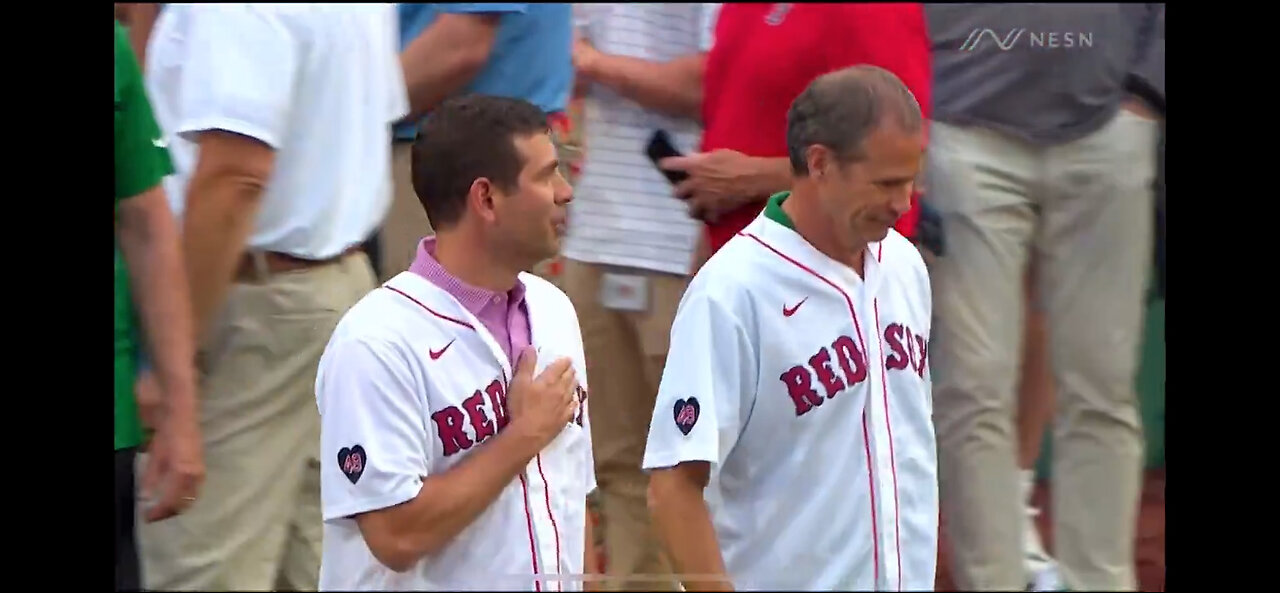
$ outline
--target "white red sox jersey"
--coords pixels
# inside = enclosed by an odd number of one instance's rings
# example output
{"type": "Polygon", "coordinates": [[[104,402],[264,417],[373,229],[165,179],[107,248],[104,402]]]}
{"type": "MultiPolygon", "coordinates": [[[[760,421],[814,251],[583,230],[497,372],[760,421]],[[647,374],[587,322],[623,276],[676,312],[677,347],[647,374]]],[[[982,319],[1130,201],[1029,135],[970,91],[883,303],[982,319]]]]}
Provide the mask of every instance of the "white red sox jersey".
{"type": "Polygon", "coordinates": [[[395,572],[375,560],[352,516],[406,502],[418,495],[424,477],[439,474],[458,464],[509,424],[506,391],[514,370],[496,341],[474,316],[446,292],[415,273],[405,271],[366,296],[346,314],[336,328],[321,359],[316,386],[321,422],[321,487],[324,527],[320,582],[321,590],[581,590],[581,581],[551,579],[537,582],[534,575],[583,573],[585,497],[595,486],[587,406],[586,374],[579,323],[569,299],[556,287],[536,276],[523,274],[533,345],[539,354],[535,375],[561,356],[571,356],[579,382],[580,412],[479,517],[440,552],[424,558],[404,574],[395,572]]]}
{"type": "Polygon", "coordinates": [[[927,351],[931,320],[930,283],[916,247],[891,229],[885,240],[869,245],[863,280],[850,268],[820,253],[793,230],[780,206],[787,193],[773,197],[762,214],[728,243],[698,272],[683,298],[671,331],[671,344],[652,420],[643,465],[647,470],[692,461],[710,461],[713,470],[705,496],[729,576],[737,589],[874,590],[933,590],[935,578],[938,518],[936,455],[927,351]]]}

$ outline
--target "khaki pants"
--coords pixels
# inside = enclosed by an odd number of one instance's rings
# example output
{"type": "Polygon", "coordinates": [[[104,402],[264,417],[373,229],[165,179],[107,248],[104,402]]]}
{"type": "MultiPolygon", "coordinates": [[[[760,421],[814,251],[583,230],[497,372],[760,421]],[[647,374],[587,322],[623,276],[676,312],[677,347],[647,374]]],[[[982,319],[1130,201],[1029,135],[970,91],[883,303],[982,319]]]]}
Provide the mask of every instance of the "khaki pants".
{"type": "Polygon", "coordinates": [[[198,501],[183,514],[159,523],[138,525],[144,587],[153,590],[317,590],[322,526],[319,483],[319,417],[313,391],[319,359],[339,318],[375,285],[367,256],[357,253],[325,266],[274,275],[254,284],[236,284],[200,353],[200,408],[207,476],[198,501]]]}
{"type": "Polygon", "coordinates": [[[672,574],[672,570],[651,527],[646,502],[647,478],[641,468],[650,421],[669,345],[669,331],[688,278],[668,274],[621,269],[566,260],[561,285],[574,304],[580,320],[591,392],[590,418],[609,576],[650,575],[648,579],[633,581],[608,581],[607,588],[630,590],[676,590],[676,581],[654,581],[652,575],[672,574]],[[648,276],[649,308],[644,312],[611,311],[601,305],[599,297],[602,275],[609,270],[648,276]]]}
{"type": "Polygon", "coordinates": [[[411,142],[396,142],[392,148],[392,172],[394,189],[392,203],[381,232],[381,283],[386,281],[409,268],[416,255],[417,247],[422,238],[433,234],[433,230],[412,186],[411,171],[411,142]]]}
{"type": "Polygon", "coordinates": [[[936,322],[933,347],[935,420],[938,436],[942,503],[952,544],[957,584],[964,590],[1023,590],[1026,586],[1020,537],[1023,531],[1014,420],[1023,323],[1023,274],[1034,251],[1039,275],[1035,291],[1048,317],[1051,361],[1057,399],[1054,421],[1052,504],[1056,555],[1071,590],[1132,590],[1136,587],[1134,551],[1136,512],[1139,499],[1143,443],[1135,384],[1148,273],[1151,266],[1155,123],[1123,111],[1100,130],[1081,140],[1043,148],[988,130],[934,123],[927,167],[929,197],[943,216],[948,253],[932,262],[936,322]]]}

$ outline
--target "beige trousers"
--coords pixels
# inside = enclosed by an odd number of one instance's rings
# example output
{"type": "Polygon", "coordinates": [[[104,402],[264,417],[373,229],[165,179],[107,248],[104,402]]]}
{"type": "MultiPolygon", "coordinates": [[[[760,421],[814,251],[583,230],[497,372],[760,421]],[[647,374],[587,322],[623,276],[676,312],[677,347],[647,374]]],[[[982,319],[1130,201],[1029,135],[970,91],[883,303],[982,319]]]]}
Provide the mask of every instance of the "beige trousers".
{"type": "Polygon", "coordinates": [[[375,285],[369,259],[361,252],[324,266],[274,275],[252,284],[236,284],[200,353],[200,409],[207,475],[199,500],[182,515],[153,524],[139,523],[138,531],[144,587],[151,590],[317,590],[321,550],[322,522],[319,482],[319,417],[313,391],[319,359],[339,318],[375,285]]]}
{"type": "Polygon", "coordinates": [[[933,123],[926,170],[929,198],[942,213],[948,252],[932,264],[936,321],[933,345],[935,420],[938,436],[942,506],[952,545],[957,584],[964,590],[1022,590],[1026,587],[1021,536],[1023,531],[1014,421],[1024,316],[1022,279],[1030,256],[1035,255],[1038,272],[1036,292],[1048,317],[1051,363],[1057,397],[1053,428],[1052,493],[1055,553],[1071,590],[1135,590],[1134,542],[1144,446],[1135,386],[1148,273],[1151,266],[1156,124],[1123,110],[1103,128],[1079,141],[1042,148],[990,130],[933,123]]]}
{"type": "Polygon", "coordinates": [[[663,552],[650,523],[646,500],[647,478],[641,467],[650,423],[669,344],[669,331],[688,279],[681,276],[608,267],[567,259],[560,284],[576,307],[581,325],[591,397],[590,418],[609,576],[622,578],[605,583],[610,590],[677,590],[676,580],[655,580],[654,575],[672,574],[673,569],[663,552]],[[648,277],[649,307],[645,312],[613,311],[600,304],[601,277],[609,270],[648,277]],[[646,575],[645,579],[625,580],[629,575],[646,575]]]}

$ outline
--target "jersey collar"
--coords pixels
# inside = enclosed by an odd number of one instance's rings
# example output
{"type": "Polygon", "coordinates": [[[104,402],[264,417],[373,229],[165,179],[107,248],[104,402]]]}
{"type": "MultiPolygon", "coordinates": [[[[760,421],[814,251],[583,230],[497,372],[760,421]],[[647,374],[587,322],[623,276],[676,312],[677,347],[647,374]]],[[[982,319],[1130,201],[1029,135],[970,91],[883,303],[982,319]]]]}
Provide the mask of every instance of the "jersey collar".
{"type": "Polygon", "coordinates": [[[407,296],[423,309],[422,314],[449,322],[454,326],[466,328],[462,333],[450,329],[457,335],[475,334],[487,347],[496,361],[501,365],[505,377],[512,377],[512,366],[504,351],[482,321],[451,293],[423,276],[412,271],[406,270],[387,281],[383,286],[407,296]]]}
{"type": "Polygon", "coordinates": [[[764,216],[776,223],[790,230],[795,231],[795,227],[792,220],[782,207],[783,202],[791,195],[791,191],[784,191],[772,195],[768,200],[764,210],[764,216]]]}
{"type": "Polygon", "coordinates": [[[796,230],[794,222],[781,206],[791,195],[790,190],[773,194],[768,200],[762,213],[763,217],[789,230],[796,243],[796,247],[810,252],[829,264],[842,277],[856,285],[864,285],[873,295],[879,286],[880,248],[881,242],[869,243],[864,261],[864,277],[860,277],[850,269],[821,253],[801,237],[796,230]]]}

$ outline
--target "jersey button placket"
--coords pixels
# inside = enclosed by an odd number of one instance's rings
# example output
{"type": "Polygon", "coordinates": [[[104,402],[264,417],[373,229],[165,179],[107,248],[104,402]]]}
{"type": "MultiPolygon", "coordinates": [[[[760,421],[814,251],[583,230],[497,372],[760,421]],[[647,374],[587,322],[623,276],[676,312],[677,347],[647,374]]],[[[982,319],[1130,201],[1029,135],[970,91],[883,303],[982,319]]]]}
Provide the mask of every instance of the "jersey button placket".
{"type": "MultiPolygon", "coordinates": [[[[898,567],[901,561],[898,543],[900,520],[898,516],[897,496],[891,432],[890,404],[884,400],[892,398],[892,394],[888,394],[885,374],[887,362],[881,332],[882,328],[878,308],[878,288],[882,285],[877,250],[867,253],[866,278],[862,301],[865,305],[865,318],[869,320],[867,331],[869,335],[868,349],[875,347],[876,366],[869,366],[872,389],[869,395],[875,403],[877,421],[875,431],[877,442],[875,459],[877,464],[877,490],[884,495],[877,495],[880,540],[882,553],[880,570],[881,580],[876,587],[885,590],[901,590],[898,567]]],[[[867,356],[872,358],[869,350],[867,356]]]]}

